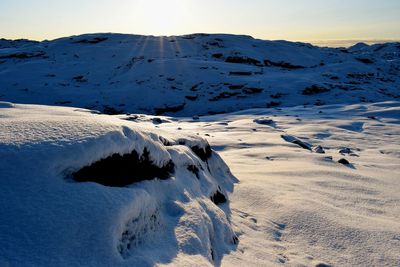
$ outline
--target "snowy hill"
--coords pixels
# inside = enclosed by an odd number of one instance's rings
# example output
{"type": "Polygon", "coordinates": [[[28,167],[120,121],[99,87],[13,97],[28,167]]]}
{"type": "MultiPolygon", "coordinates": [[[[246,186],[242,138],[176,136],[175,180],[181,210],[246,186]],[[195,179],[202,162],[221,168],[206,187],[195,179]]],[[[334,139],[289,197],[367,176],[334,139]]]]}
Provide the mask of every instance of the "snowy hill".
{"type": "Polygon", "coordinates": [[[181,115],[204,115],[258,107],[334,104],[392,100],[399,97],[400,71],[400,43],[372,45],[358,44],[348,49],[322,48],[308,44],[283,41],[264,41],[245,36],[214,34],[196,34],[183,36],[161,37],[115,34],[88,34],[49,41],[39,42],[24,40],[0,40],[0,100],[18,103],[30,103],[71,106],[93,109],[108,113],[136,113],[181,115]]]}

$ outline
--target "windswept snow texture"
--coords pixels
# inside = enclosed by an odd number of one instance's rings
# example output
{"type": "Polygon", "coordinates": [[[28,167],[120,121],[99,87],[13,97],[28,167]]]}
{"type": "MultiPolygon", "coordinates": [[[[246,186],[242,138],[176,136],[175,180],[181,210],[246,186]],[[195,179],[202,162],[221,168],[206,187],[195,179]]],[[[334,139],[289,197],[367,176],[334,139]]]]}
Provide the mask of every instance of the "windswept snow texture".
{"type": "Polygon", "coordinates": [[[237,247],[237,238],[231,227],[228,195],[233,189],[233,184],[236,180],[220,157],[211,150],[206,140],[199,137],[181,136],[176,133],[143,127],[137,123],[105,115],[101,115],[82,109],[15,104],[0,102],[0,266],[148,266],[164,264],[194,266],[208,266],[219,265],[224,255],[237,247]],[[123,180],[108,186],[114,174],[125,178],[129,176],[132,180],[123,180]],[[106,182],[97,179],[99,174],[106,182]],[[195,154],[208,156],[201,158],[195,154]],[[80,179],[75,179],[78,171],[80,179]]]}
{"type": "Polygon", "coordinates": [[[297,107],[278,109],[254,109],[228,114],[200,117],[196,122],[190,119],[161,124],[159,128],[167,130],[178,129],[184,133],[196,133],[207,138],[213,148],[218,151],[240,181],[230,197],[230,206],[232,210],[232,221],[240,241],[237,249],[223,257],[222,266],[381,266],[400,266],[400,101],[390,101],[381,103],[348,105],[334,105],[319,107],[297,107]],[[340,159],[346,159],[350,164],[339,164],[340,159]]]}
{"type": "Polygon", "coordinates": [[[308,44],[283,41],[264,41],[245,36],[214,34],[197,34],[181,36],[161,37],[117,34],[88,34],[49,41],[37,42],[22,40],[0,40],[0,100],[12,102],[72,106],[99,110],[108,114],[127,113],[165,114],[181,116],[214,114],[258,107],[334,104],[392,100],[399,97],[400,71],[400,43],[392,43],[371,45],[359,44],[349,48],[320,48],[308,44]]]}

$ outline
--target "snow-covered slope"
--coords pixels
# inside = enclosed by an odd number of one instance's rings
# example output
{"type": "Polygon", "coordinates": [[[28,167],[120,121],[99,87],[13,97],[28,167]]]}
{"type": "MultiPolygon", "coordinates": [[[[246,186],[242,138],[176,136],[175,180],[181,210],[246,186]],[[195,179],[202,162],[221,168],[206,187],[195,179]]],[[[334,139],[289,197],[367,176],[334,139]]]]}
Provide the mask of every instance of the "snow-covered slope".
{"type": "Polygon", "coordinates": [[[81,107],[99,110],[108,113],[134,113],[188,115],[203,115],[259,107],[333,104],[391,100],[399,97],[400,43],[391,43],[371,46],[358,44],[348,49],[320,48],[309,44],[280,41],[264,41],[245,36],[214,34],[198,34],[182,36],[161,37],[115,34],[89,34],[41,42],[0,40],[0,100],[21,103],[32,103],[81,107]]]}
{"type": "Polygon", "coordinates": [[[172,132],[149,129],[135,122],[98,114],[82,109],[14,104],[0,101],[0,266],[150,266],[156,264],[178,264],[196,266],[219,264],[223,255],[236,247],[237,238],[231,228],[228,194],[232,191],[235,179],[219,156],[211,150],[206,140],[199,137],[184,137],[172,132]]]}

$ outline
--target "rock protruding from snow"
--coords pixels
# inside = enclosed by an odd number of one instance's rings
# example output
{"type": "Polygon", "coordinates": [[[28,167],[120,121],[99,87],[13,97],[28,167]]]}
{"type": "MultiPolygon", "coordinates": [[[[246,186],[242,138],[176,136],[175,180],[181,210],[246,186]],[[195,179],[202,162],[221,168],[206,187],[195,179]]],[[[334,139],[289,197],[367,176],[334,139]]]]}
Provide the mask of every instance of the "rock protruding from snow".
{"type": "Polygon", "coordinates": [[[157,126],[152,123],[154,117],[137,116],[135,121],[122,120],[115,116],[95,114],[87,110],[69,108],[1,103],[0,138],[0,203],[1,231],[0,248],[1,260],[12,266],[28,265],[47,266],[69,265],[126,266],[151,265],[172,262],[177,258],[201,265],[214,265],[221,261],[222,256],[237,246],[237,238],[230,224],[229,197],[236,180],[225,163],[210,147],[207,141],[197,136],[182,136],[173,131],[148,130],[148,125],[157,126]]]}

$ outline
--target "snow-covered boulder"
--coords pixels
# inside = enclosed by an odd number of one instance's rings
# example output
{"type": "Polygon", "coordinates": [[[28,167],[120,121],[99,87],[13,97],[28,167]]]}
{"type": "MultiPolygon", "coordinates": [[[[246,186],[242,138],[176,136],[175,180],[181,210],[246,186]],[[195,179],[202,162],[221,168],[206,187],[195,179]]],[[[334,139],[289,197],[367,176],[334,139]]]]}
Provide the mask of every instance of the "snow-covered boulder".
{"type": "Polygon", "coordinates": [[[236,180],[223,160],[211,149],[206,140],[194,136],[184,137],[176,133],[151,130],[138,123],[81,109],[15,104],[0,102],[0,265],[25,266],[130,266],[177,263],[185,265],[211,265],[219,263],[223,255],[235,247],[238,241],[231,227],[228,195],[233,189],[233,184],[236,180]]]}

